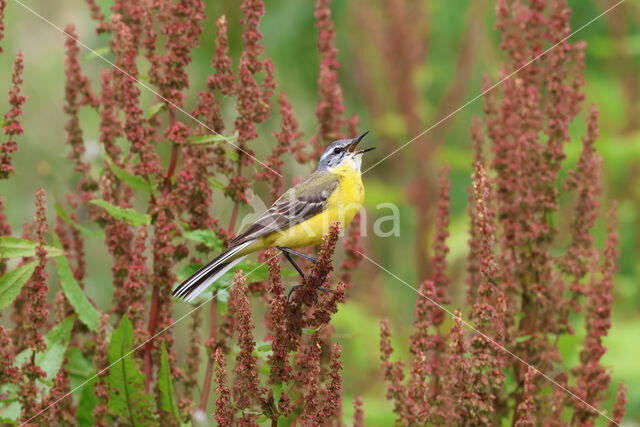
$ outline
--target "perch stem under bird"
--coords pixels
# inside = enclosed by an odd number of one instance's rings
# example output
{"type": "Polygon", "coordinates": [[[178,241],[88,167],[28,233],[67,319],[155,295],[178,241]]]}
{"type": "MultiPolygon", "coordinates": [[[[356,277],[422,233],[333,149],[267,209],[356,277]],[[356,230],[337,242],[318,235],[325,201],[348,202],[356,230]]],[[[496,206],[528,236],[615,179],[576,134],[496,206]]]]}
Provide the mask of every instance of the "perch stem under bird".
{"type": "MultiPolygon", "coordinates": [[[[343,227],[347,227],[361,207],[364,200],[364,188],[361,178],[361,169],[362,155],[375,148],[358,149],[358,145],[369,132],[365,132],[355,138],[338,140],[329,145],[320,158],[317,169],[305,180],[287,191],[265,212],[243,232],[231,241],[227,249],[174,289],[173,296],[188,301],[192,301],[223,275],[251,253],[271,247],[279,249],[304,280],[306,275],[302,269],[295,261],[292,254],[316,263],[316,259],[293,249],[319,244],[333,222],[339,222],[343,227]]],[[[321,280],[316,290],[323,291],[330,291],[320,287],[321,280]]]]}

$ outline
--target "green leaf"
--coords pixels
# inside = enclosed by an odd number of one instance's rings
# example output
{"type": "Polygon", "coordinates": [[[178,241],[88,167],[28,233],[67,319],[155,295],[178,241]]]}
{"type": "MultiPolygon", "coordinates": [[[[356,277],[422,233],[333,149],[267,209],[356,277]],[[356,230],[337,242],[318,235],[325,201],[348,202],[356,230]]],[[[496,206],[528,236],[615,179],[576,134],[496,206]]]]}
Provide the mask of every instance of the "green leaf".
{"type": "Polygon", "coordinates": [[[84,385],[80,396],[76,413],[76,417],[77,425],[82,426],[90,426],[94,425],[93,411],[99,402],[97,397],[94,394],[94,380],[88,384],[84,385]]]}
{"type": "Polygon", "coordinates": [[[179,422],[180,417],[171,378],[171,372],[169,364],[167,351],[164,343],[162,343],[160,365],[158,377],[158,388],[160,395],[160,408],[165,412],[172,415],[175,421],[179,422]]]}
{"type": "Polygon", "coordinates": [[[70,379],[72,390],[90,378],[96,373],[92,361],[89,357],[84,355],[80,348],[72,346],[67,349],[67,350],[64,368],[70,379]]]}
{"type": "Polygon", "coordinates": [[[218,134],[210,134],[197,136],[191,136],[186,140],[190,143],[195,144],[202,144],[222,142],[235,143],[238,137],[238,133],[236,131],[233,135],[229,136],[225,136],[218,134]]]}
{"type": "Polygon", "coordinates": [[[111,160],[109,156],[105,156],[105,159],[109,166],[111,170],[117,178],[127,183],[131,188],[136,189],[140,189],[149,192],[153,191],[150,185],[143,177],[141,177],[133,174],[123,169],[118,166],[111,160]]]}
{"type": "Polygon", "coordinates": [[[204,265],[197,263],[191,263],[193,264],[188,264],[182,267],[176,271],[176,277],[180,283],[186,280],[190,277],[198,270],[204,265]]]}
{"type": "Polygon", "coordinates": [[[0,407],[0,422],[10,425],[17,425],[22,411],[21,406],[18,401],[10,401],[7,406],[0,407]]]}
{"type": "Polygon", "coordinates": [[[88,54],[83,57],[83,61],[91,60],[91,59],[95,58],[102,57],[110,53],[110,47],[108,46],[104,46],[102,47],[96,48],[94,49],[88,54]]]}
{"type": "MultiPolygon", "coordinates": [[[[62,366],[71,337],[71,333],[75,319],[75,314],[68,317],[49,331],[44,338],[46,349],[42,352],[36,352],[35,357],[35,362],[46,374],[45,379],[50,383],[54,378],[62,366]]],[[[31,358],[33,350],[27,349],[18,354],[15,358],[14,365],[18,366],[24,363],[31,358]]],[[[49,385],[46,384],[38,386],[44,388],[48,391],[49,385]]]]}
{"type": "MultiPolygon", "coordinates": [[[[74,324],[75,316],[70,316],[54,327],[44,336],[44,340],[46,347],[45,351],[35,353],[35,364],[44,371],[45,375],[44,379],[36,381],[40,392],[44,394],[48,393],[54,378],[61,369],[71,337],[71,332],[74,324]]],[[[4,407],[0,408],[0,421],[5,422],[9,422],[6,420],[17,420],[21,410],[21,406],[17,400],[4,407]],[[18,416],[13,416],[17,412],[18,416]]],[[[27,349],[15,356],[14,362],[14,366],[20,366],[32,358],[33,350],[27,349]]],[[[2,393],[7,393],[11,396],[16,394],[12,390],[7,390],[3,387],[2,393]]]]}
{"type": "Polygon", "coordinates": [[[240,157],[238,153],[236,151],[229,149],[225,149],[225,151],[228,157],[233,161],[239,161],[240,157]]]}
{"type": "Polygon", "coordinates": [[[290,269],[281,269],[280,271],[281,277],[286,278],[288,278],[299,277],[299,273],[297,271],[290,269]]]}
{"type": "Polygon", "coordinates": [[[281,383],[274,384],[272,388],[273,392],[274,402],[277,408],[282,395],[283,385],[282,381],[281,383]]]}
{"type": "Polygon", "coordinates": [[[145,116],[147,120],[148,120],[152,118],[162,110],[165,105],[164,101],[159,103],[152,106],[146,111],[145,116]]]}
{"type": "Polygon", "coordinates": [[[307,334],[308,335],[312,335],[317,332],[321,329],[321,326],[320,326],[316,328],[304,328],[302,329],[303,333],[307,334]]]}
{"type": "Polygon", "coordinates": [[[210,248],[218,250],[222,249],[223,244],[222,240],[218,238],[214,232],[210,230],[197,229],[183,232],[183,237],[196,242],[201,243],[205,245],[210,248]]]}
{"type": "Polygon", "coordinates": [[[57,204],[56,203],[55,208],[60,218],[66,223],[72,227],[79,231],[84,235],[88,237],[96,237],[104,239],[104,233],[100,230],[94,230],[76,223],[76,222],[72,220],[69,216],[64,210],[61,205],[57,204]]]}
{"type": "MultiPolygon", "coordinates": [[[[6,258],[29,257],[35,256],[37,249],[38,243],[26,239],[10,236],[2,236],[0,239],[0,258],[6,258]]],[[[54,257],[62,255],[63,253],[62,249],[57,248],[45,245],[44,247],[47,251],[47,256],[54,257]]]]}
{"type": "Polygon", "coordinates": [[[0,128],[4,128],[6,126],[7,122],[6,120],[2,119],[0,119],[0,128]]]}
{"type": "MultiPolygon", "coordinates": [[[[86,325],[91,331],[98,331],[98,325],[101,315],[100,313],[87,298],[76,280],[70,267],[66,256],[56,257],[56,270],[65,296],[78,315],[80,321],[86,325]]],[[[61,246],[59,238],[54,232],[54,241],[57,246],[61,246]]]]}
{"type": "Polygon", "coordinates": [[[115,206],[104,200],[98,199],[90,200],[90,203],[101,207],[107,211],[111,216],[118,220],[129,224],[135,226],[149,225],[151,222],[151,216],[147,214],[143,214],[136,211],[134,209],[115,206]]]}
{"type": "Polygon", "coordinates": [[[529,334],[527,335],[520,336],[515,338],[515,342],[519,343],[527,341],[531,339],[532,337],[533,336],[529,334]]]}
{"type": "Polygon", "coordinates": [[[75,316],[71,315],[53,328],[45,335],[45,341],[47,348],[44,352],[36,353],[36,363],[46,374],[47,380],[53,380],[62,366],[71,337],[72,328],[75,320],[75,316]]]}
{"type": "Polygon", "coordinates": [[[22,288],[32,275],[39,261],[33,261],[29,263],[13,270],[0,278],[0,311],[13,302],[20,292],[22,288]]]}
{"type": "Polygon", "coordinates": [[[154,408],[154,401],[151,395],[146,393],[144,387],[145,375],[137,368],[132,350],[134,346],[134,331],[131,323],[125,315],[121,321],[119,326],[112,335],[108,350],[108,358],[110,366],[109,374],[106,378],[110,393],[109,404],[109,411],[123,422],[135,426],[149,426],[158,424],[153,416],[154,408]]]}
{"type": "Polygon", "coordinates": [[[223,185],[219,180],[210,177],[209,179],[208,177],[208,181],[212,188],[224,191],[225,187],[224,183],[223,185]]]}
{"type": "Polygon", "coordinates": [[[272,345],[271,343],[267,343],[267,344],[258,345],[255,349],[259,352],[267,352],[272,350],[272,345]]]}

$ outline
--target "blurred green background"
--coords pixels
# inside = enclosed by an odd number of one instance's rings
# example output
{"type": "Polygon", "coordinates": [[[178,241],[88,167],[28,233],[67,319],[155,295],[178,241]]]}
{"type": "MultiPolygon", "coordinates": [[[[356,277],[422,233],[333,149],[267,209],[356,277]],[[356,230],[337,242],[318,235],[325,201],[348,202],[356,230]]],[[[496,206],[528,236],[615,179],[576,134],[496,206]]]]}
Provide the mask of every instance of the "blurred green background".
{"type": "MultiPolygon", "coordinates": [[[[612,391],[622,379],[629,388],[628,423],[640,423],[640,369],[636,354],[640,353],[640,272],[637,266],[640,249],[640,117],[636,117],[640,95],[640,4],[630,1],[577,33],[571,40],[586,40],[585,105],[596,104],[600,110],[600,137],[596,146],[603,159],[604,208],[613,199],[619,200],[620,267],[614,291],[613,326],[605,343],[609,350],[602,360],[613,376],[612,391]]],[[[0,55],[0,111],[5,112],[13,57],[19,49],[25,54],[24,91],[28,98],[22,119],[26,132],[19,140],[20,149],[13,159],[18,173],[8,181],[0,181],[0,192],[6,199],[9,220],[15,230],[32,218],[35,189],[45,187],[50,206],[63,200],[77,178],[67,160],[62,105],[64,93],[64,35],[13,1],[8,0],[4,53],[0,55]]],[[[499,36],[493,27],[494,3],[487,1],[471,13],[472,0],[425,3],[420,17],[425,23],[423,41],[429,44],[425,62],[408,76],[416,82],[424,130],[436,122],[445,91],[463,83],[462,101],[452,106],[451,111],[480,93],[483,74],[495,79],[504,57],[499,48],[499,36]],[[460,48],[472,22],[476,25],[474,51],[465,82],[456,81],[460,48]]],[[[400,354],[406,354],[416,293],[365,260],[356,276],[350,300],[335,317],[336,337],[344,345],[345,415],[353,413],[349,403],[354,395],[363,395],[367,421],[378,426],[392,422],[391,403],[385,400],[378,359],[378,320],[389,317],[400,354]]],[[[312,0],[270,0],[261,27],[267,54],[275,63],[278,88],[287,92],[306,137],[314,133],[318,64],[312,0]]],[[[364,25],[357,18],[369,5],[374,9],[378,2],[333,0],[332,7],[342,68],[340,74],[348,113],[361,116],[361,129],[372,131],[367,143],[382,146],[367,161],[372,163],[415,136],[404,125],[392,100],[383,94],[380,109],[373,114],[363,84],[362,62],[376,46],[362,44],[363,38],[386,29],[364,25]]],[[[400,236],[378,239],[369,234],[364,243],[367,253],[410,284],[419,284],[414,252],[415,239],[431,240],[431,230],[416,236],[416,217],[407,192],[413,177],[411,168],[399,171],[391,165],[412,161],[422,137],[397,155],[365,175],[369,229],[377,217],[390,213],[375,206],[388,201],[400,206],[400,236]]],[[[469,130],[472,117],[482,113],[483,101],[479,98],[446,121],[446,131],[439,134],[430,173],[435,176],[441,164],[452,165],[452,214],[449,264],[451,269],[453,308],[463,303],[467,230],[466,203],[472,157],[469,130]]],[[[195,51],[190,69],[192,95],[205,84],[213,49],[216,18],[224,12],[228,17],[232,55],[237,58],[240,47],[238,1],[207,2],[208,19],[199,48],[195,51]]],[[[81,0],[50,1],[30,0],[27,4],[60,28],[75,22],[80,39],[94,49],[106,46],[106,38],[96,36],[86,4],[81,0]]],[[[91,298],[107,307],[111,293],[108,257],[101,241],[87,241],[89,272],[86,289],[91,298]]],[[[570,1],[572,29],[579,28],[607,8],[607,1],[570,1]]],[[[583,331],[581,317],[575,316],[576,336],[560,342],[568,370],[577,363],[583,331]]],[[[82,117],[88,153],[92,158],[100,155],[97,139],[98,115],[86,109],[82,117]]],[[[583,113],[572,125],[572,142],[566,146],[565,172],[578,159],[585,122],[583,113]]],[[[259,128],[261,139],[252,143],[261,159],[275,142],[270,135],[279,125],[278,114],[259,128]]],[[[109,65],[90,54],[83,59],[83,67],[97,88],[99,70],[109,65]]],[[[287,170],[287,178],[308,173],[304,167],[294,166],[287,170]]],[[[221,218],[230,214],[230,207],[216,205],[214,209],[221,218]]],[[[600,222],[595,232],[599,246],[602,242],[603,230],[600,222]]],[[[187,324],[177,325],[176,337],[180,337],[187,324]]],[[[186,312],[187,306],[178,303],[177,312],[186,312]]],[[[233,104],[226,110],[232,124],[233,104]]],[[[145,94],[150,106],[154,97],[145,94]]]]}

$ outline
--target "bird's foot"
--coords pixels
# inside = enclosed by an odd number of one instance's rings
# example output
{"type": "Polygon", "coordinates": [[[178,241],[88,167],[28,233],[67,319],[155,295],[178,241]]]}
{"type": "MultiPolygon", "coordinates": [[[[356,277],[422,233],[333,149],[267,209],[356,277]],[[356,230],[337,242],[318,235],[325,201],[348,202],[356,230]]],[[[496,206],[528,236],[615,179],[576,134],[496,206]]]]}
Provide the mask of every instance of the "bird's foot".
{"type": "MultiPolygon", "coordinates": [[[[318,302],[318,292],[328,293],[332,293],[335,291],[332,289],[330,289],[322,287],[316,286],[314,289],[313,298],[314,304],[318,302]]],[[[300,288],[304,286],[304,285],[300,284],[302,285],[296,285],[291,288],[287,297],[287,300],[290,301],[293,294],[295,292],[300,288]]]]}

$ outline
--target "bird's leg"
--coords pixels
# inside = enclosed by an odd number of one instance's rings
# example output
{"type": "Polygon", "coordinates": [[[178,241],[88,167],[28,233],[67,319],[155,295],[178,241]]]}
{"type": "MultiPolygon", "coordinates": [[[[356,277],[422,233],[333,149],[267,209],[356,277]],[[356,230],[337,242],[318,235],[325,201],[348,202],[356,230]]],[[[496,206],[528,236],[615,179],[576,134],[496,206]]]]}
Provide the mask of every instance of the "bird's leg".
{"type": "MultiPolygon", "coordinates": [[[[279,247],[279,246],[276,248],[283,252],[289,261],[293,263],[293,262],[290,257],[286,254],[290,254],[298,256],[308,260],[315,264],[318,262],[318,259],[316,258],[288,248],[284,247],[279,247]]],[[[294,265],[295,267],[295,262],[294,265]]]]}
{"type": "MultiPolygon", "coordinates": [[[[304,281],[307,277],[307,276],[302,269],[293,258],[292,255],[296,255],[306,259],[314,263],[314,264],[318,262],[317,258],[312,257],[310,256],[291,249],[283,247],[275,247],[282,252],[285,257],[293,266],[303,279],[304,281]]],[[[288,295],[287,299],[290,300],[292,294],[303,285],[297,285],[292,287],[288,295]]],[[[319,286],[315,286],[316,290],[321,292],[330,293],[334,290],[325,288],[319,286]]],[[[317,304],[318,299],[317,295],[314,295],[314,300],[317,304]]],[[[324,283],[325,278],[326,277],[322,277],[319,283],[324,283]]],[[[314,282],[318,283],[315,280],[315,275],[314,278],[314,282]]]]}
{"type": "Polygon", "coordinates": [[[302,269],[295,261],[288,250],[284,250],[287,248],[277,247],[283,254],[285,257],[293,266],[303,279],[306,279],[306,275],[302,269]]]}

